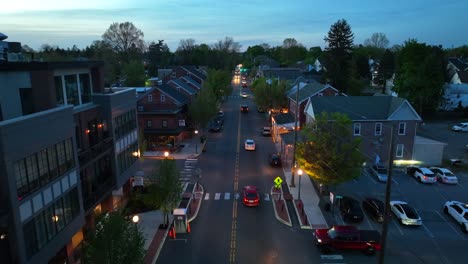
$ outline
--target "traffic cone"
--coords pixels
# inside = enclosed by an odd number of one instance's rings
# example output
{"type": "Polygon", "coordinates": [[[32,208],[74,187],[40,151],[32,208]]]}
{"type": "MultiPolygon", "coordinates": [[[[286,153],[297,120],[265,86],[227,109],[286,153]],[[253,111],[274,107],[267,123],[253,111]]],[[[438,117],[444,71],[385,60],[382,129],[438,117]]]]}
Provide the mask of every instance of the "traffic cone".
{"type": "Polygon", "coordinates": [[[190,233],[191,231],[190,227],[190,223],[188,221],[187,224],[187,233],[190,233]]]}
{"type": "Polygon", "coordinates": [[[172,228],[170,229],[168,234],[170,238],[173,238],[172,228]]]}
{"type": "Polygon", "coordinates": [[[172,228],[173,232],[173,239],[176,239],[176,234],[175,227],[172,228]]]}

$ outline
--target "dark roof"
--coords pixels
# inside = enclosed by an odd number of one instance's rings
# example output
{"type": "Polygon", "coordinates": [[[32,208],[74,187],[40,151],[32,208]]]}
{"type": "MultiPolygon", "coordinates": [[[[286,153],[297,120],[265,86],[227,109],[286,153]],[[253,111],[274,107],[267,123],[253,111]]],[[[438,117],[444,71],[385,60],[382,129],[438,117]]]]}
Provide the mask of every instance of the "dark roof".
{"type": "Polygon", "coordinates": [[[468,64],[465,63],[465,62],[458,58],[449,58],[448,61],[454,65],[458,70],[463,71],[468,68],[468,64]]]}
{"type": "Polygon", "coordinates": [[[301,70],[297,68],[269,68],[271,69],[263,70],[263,74],[265,78],[278,78],[281,80],[296,80],[300,75],[301,77],[301,70]]]}
{"type": "Polygon", "coordinates": [[[207,79],[206,78],[206,75],[201,71],[194,66],[188,65],[190,66],[181,66],[185,69],[194,75],[203,80],[207,79]]]}
{"type": "Polygon", "coordinates": [[[197,93],[197,90],[188,85],[186,82],[180,79],[174,79],[169,82],[173,82],[179,86],[190,94],[192,95],[197,93]]]}
{"type": "MultiPolygon", "coordinates": [[[[323,84],[316,82],[312,82],[299,89],[299,91],[297,97],[298,97],[298,101],[301,102],[309,98],[313,95],[328,87],[335,89],[335,88],[327,84],[323,84]]],[[[296,100],[296,92],[297,88],[296,88],[289,92],[288,97],[290,99],[295,102],[296,100]]]]}
{"type": "Polygon", "coordinates": [[[281,113],[274,116],[273,118],[277,124],[282,125],[280,124],[285,124],[295,122],[294,116],[290,113],[289,112],[287,113],[281,113]]]}
{"type": "Polygon", "coordinates": [[[176,90],[172,87],[166,84],[164,84],[157,87],[155,88],[166,94],[178,102],[182,104],[188,103],[186,98],[183,94],[176,90]]]}
{"type": "Polygon", "coordinates": [[[462,84],[463,83],[465,84],[468,83],[468,70],[464,71],[461,71],[457,72],[460,80],[462,84]]]}
{"type": "Polygon", "coordinates": [[[294,132],[290,132],[286,133],[280,134],[280,137],[282,141],[285,145],[289,145],[294,143],[294,132]]]}
{"type": "Polygon", "coordinates": [[[44,62],[32,61],[30,62],[4,62],[0,63],[0,71],[25,71],[46,70],[65,69],[82,68],[102,67],[105,64],[101,61],[66,61],[48,62],[44,62]]]}
{"type": "Polygon", "coordinates": [[[201,84],[196,81],[189,76],[182,76],[181,78],[189,82],[193,85],[199,88],[200,90],[201,88],[201,84]]]}
{"type": "Polygon", "coordinates": [[[327,113],[338,112],[346,114],[352,120],[386,120],[393,114],[395,110],[403,104],[406,100],[402,98],[390,96],[348,96],[350,97],[342,96],[325,96],[321,97],[312,97],[311,100],[312,107],[315,114],[319,114],[323,112],[329,112],[327,113]]]}

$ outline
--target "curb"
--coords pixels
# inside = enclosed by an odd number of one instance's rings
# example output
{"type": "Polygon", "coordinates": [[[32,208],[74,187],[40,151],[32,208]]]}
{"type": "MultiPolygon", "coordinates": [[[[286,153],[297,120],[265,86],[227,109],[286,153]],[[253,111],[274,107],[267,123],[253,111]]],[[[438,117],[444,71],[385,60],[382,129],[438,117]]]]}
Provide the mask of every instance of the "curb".
{"type": "Polygon", "coordinates": [[[192,222],[197,216],[202,203],[204,191],[204,189],[202,185],[198,183],[198,184],[202,190],[201,189],[201,194],[202,194],[199,201],[197,208],[194,215],[189,219],[188,218],[188,222],[192,222]]]}
{"type": "MultiPolygon", "coordinates": [[[[286,225],[291,226],[292,226],[292,223],[288,222],[287,222],[279,217],[276,208],[276,200],[274,199],[271,200],[273,201],[272,203],[275,215],[278,221],[286,225]]],[[[273,188],[275,188],[276,187],[272,187],[270,193],[271,196],[274,197],[273,194],[273,188]]],[[[288,217],[290,220],[288,208],[286,206],[287,214],[288,212],[288,217]]],[[[284,201],[285,200],[281,198],[280,200],[284,201]]],[[[283,193],[281,189],[281,196],[282,194],[283,193]]]]}
{"type": "Polygon", "coordinates": [[[161,241],[160,245],[157,250],[155,256],[153,257],[153,261],[150,263],[155,264],[161,251],[167,237],[167,233],[168,235],[169,228],[166,228],[166,230],[164,234],[163,239],[161,241]]]}
{"type": "Polygon", "coordinates": [[[200,151],[198,153],[190,155],[190,156],[187,157],[189,158],[196,158],[202,154],[203,150],[204,149],[206,144],[206,140],[204,140],[204,142],[202,144],[200,151]]]}
{"type": "MultiPolygon", "coordinates": [[[[309,224],[303,224],[302,222],[302,218],[300,216],[298,209],[296,205],[296,201],[300,201],[298,200],[293,200],[293,204],[296,214],[297,218],[298,216],[298,220],[300,223],[300,228],[303,229],[312,229],[312,228],[309,222],[309,224]]],[[[306,217],[308,223],[309,221],[309,217],[306,211],[304,209],[303,211],[306,217]]]]}

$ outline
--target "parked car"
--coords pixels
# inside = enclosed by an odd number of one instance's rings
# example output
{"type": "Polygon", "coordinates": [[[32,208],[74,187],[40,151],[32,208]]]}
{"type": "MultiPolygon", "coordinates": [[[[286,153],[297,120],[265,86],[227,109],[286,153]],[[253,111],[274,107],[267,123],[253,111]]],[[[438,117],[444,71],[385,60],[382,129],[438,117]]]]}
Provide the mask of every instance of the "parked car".
{"type": "MultiPolygon", "coordinates": [[[[370,218],[379,223],[383,223],[384,219],[385,209],[385,205],[382,201],[375,198],[367,197],[362,202],[362,206],[364,210],[370,217],[370,218]]],[[[391,217],[391,215],[388,216],[391,217]]]]}
{"type": "Polygon", "coordinates": [[[468,233],[468,204],[459,202],[460,201],[447,201],[444,206],[444,212],[449,215],[457,221],[460,225],[463,231],[468,233]]]}
{"type": "Polygon", "coordinates": [[[256,148],[255,141],[251,139],[246,139],[244,145],[245,150],[250,150],[254,151],[256,148]]]}
{"type": "Polygon", "coordinates": [[[387,169],[384,165],[378,164],[374,164],[374,165],[370,167],[370,171],[373,176],[376,177],[377,180],[381,182],[387,182],[387,169]]]}
{"type": "Polygon", "coordinates": [[[271,127],[263,127],[262,135],[265,136],[271,136],[271,127]]]}
{"type": "Polygon", "coordinates": [[[250,186],[245,186],[242,190],[243,199],[242,200],[244,205],[247,206],[251,207],[254,206],[259,206],[259,201],[260,199],[257,187],[249,185],[250,186]]]}
{"type": "Polygon", "coordinates": [[[407,173],[408,175],[413,177],[419,181],[421,183],[435,183],[437,182],[437,178],[436,178],[434,173],[428,168],[424,167],[411,166],[407,167],[407,173]]]}
{"type": "Polygon", "coordinates": [[[456,184],[458,183],[458,179],[457,176],[452,173],[449,169],[436,167],[431,167],[430,170],[436,175],[436,179],[440,182],[448,184],[456,184]]]}
{"type": "Polygon", "coordinates": [[[280,155],[276,153],[273,153],[269,154],[269,162],[271,166],[281,166],[282,164],[280,155]]]}
{"type": "Polygon", "coordinates": [[[414,208],[412,207],[407,203],[403,201],[390,201],[390,206],[391,210],[395,215],[401,224],[406,225],[414,225],[418,226],[422,225],[422,220],[414,208]]]}
{"type": "Polygon", "coordinates": [[[246,92],[241,92],[241,97],[243,98],[247,98],[248,96],[246,92]]]}
{"type": "Polygon", "coordinates": [[[340,212],[344,221],[347,222],[361,222],[363,219],[363,213],[362,209],[361,209],[358,201],[351,197],[345,196],[343,196],[339,201],[339,206],[340,212]]]}
{"type": "Polygon", "coordinates": [[[218,122],[214,121],[215,122],[211,122],[211,125],[210,123],[208,131],[211,132],[220,132],[222,129],[222,124],[221,126],[218,122]]]}
{"type": "Polygon", "coordinates": [[[353,226],[334,226],[329,229],[316,229],[313,234],[315,243],[322,253],[330,253],[331,249],[346,249],[363,251],[365,254],[372,255],[376,251],[381,249],[380,240],[380,232],[373,230],[360,230],[353,226]]]}
{"type": "Polygon", "coordinates": [[[452,129],[453,131],[462,132],[468,132],[468,122],[463,122],[465,123],[460,123],[453,126],[452,125],[452,129]]]}
{"type": "Polygon", "coordinates": [[[243,113],[248,113],[249,111],[249,109],[247,105],[245,104],[240,106],[240,111],[243,113]]]}

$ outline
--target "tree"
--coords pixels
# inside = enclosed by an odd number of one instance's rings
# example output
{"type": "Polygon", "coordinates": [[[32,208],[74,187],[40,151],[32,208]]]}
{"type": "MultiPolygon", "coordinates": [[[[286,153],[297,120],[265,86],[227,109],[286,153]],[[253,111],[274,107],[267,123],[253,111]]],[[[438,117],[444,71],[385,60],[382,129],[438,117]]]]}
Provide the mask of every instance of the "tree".
{"type": "Polygon", "coordinates": [[[328,113],[324,112],[318,115],[313,123],[306,124],[300,132],[300,136],[297,145],[297,158],[298,166],[304,170],[308,175],[321,184],[330,185],[335,185],[359,177],[362,164],[365,160],[359,149],[362,139],[357,137],[353,137],[351,129],[352,122],[345,114],[337,113],[328,113]]]}
{"type": "Polygon", "coordinates": [[[254,92],[255,97],[254,98],[256,104],[259,108],[266,109],[279,109],[285,107],[287,104],[286,91],[287,93],[288,86],[286,81],[278,81],[270,79],[263,78],[259,78],[255,80],[251,86],[254,92]]]}
{"type": "Polygon", "coordinates": [[[386,49],[384,54],[383,55],[380,63],[378,75],[377,77],[382,87],[383,91],[384,94],[385,92],[385,86],[386,80],[390,79],[394,73],[395,71],[395,58],[393,52],[388,49],[386,49]]]}
{"type": "Polygon", "coordinates": [[[132,22],[126,22],[122,23],[114,23],[110,25],[110,26],[102,36],[103,41],[107,43],[111,47],[113,51],[119,55],[124,62],[128,63],[133,55],[138,53],[142,54],[144,49],[144,43],[143,39],[144,35],[142,31],[134,26],[132,22]]]}
{"type": "Polygon", "coordinates": [[[311,64],[315,63],[315,60],[320,58],[321,57],[323,52],[320,46],[315,46],[317,47],[313,47],[309,48],[309,49],[306,55],[306,59],[304,61],[311,64]]]}
{"type": "Polygon", "coordinates": [[[216,95],[214,93],[212,89],[207,89],[206,90],[204,86],[199,92],[194,100],[189,107],[189,113],[192,122],[194,126],[197,126],[203,129],[207,127],[209,121],[218,111],[216,95]]]}
{"type": "Polygon", "coordinates": [[[349,25],[345,19],[341,19],[331,26],[330,30],[324,40],[329,45],[325,48],[326,54],[325,66],[327,70],[326,73],[331,82],[334,87],[345,93],[347,89],[347,82],[350,76],[350,68],[351,58],[354,36],[349,25]]]}
{"type": "Polygon", "coordinates": [[[195,40],[191,38],[187,38],[189,39],[184,39],[180,40],[179,45],[176,51],[177,56],[179,57],[179,60],[183,66],[185,64],[192,65],[193,63],[192,52],[196,47],[195,40]]]}
{"type": "Polygon", "coordinates": [[[373,33],[372,36],[364,41],[364,46],[370,46],[375,47],[381,49],[385,49],[388,47],[389,41],[384,33],[373,33]]]}
{"type": "Polygon", "coordinates": [[[211,90],[213,94],[215,94],[217,100],[220,101],[223,96],[227,96],[231,94],[232,92],[231,80],[232,76],[229,72],[221,70],[208,69],[207,77],[203,84],[203,89],[207,89],[211,90]]]}
{"type": "Polygon", "coordinates": [[[148,47],[148,50],[146,54],[146,57],[148,61],[148,72],[150,76],[157,76],[157,72],[159,68],[160,67],[164,67],[170,64],[172,55],[166,43],[164,43],[164,40],[158,40],[158,42],[151,42],[148,47]]]}
{"type": "Polygon", "coordinates": [[[217,62],[215,67],[219,69],[232,70],[240,59],[238,54],[240,50],[241,46],[238,42],[235,42],[233,38],[229,37],[225,37],[224,40],[220,40],[212,45],[212,50],[217,62]]]}
{"type": "Polygon", "coordinates": [[[145,253],[144,246],[145,240],[143,236],[136,227],[130,220],[125,218],[120,212],[111,212],[102,217],[96,227],[96,232],[89,242],[85,242],[84,251],[82,262],[88,264],[102,264],[112,264],[143,263],[145,253]]]}
{"type": "Polygon", "coordinates": [[[176,164],[176,160],[172,159],[165,159],[161,161],[160,165],[158,181],[159,189],[159,194],[163,198],[160,209],[164,212],[164,224],[167,225],[169,224],[169,213],[177,207],[183,190],[176,164]]]}
{"type": "Polygon", "coordinates": [[[134,61],[124,65],[125,85],[131,87],[139,87],[144,86],[146,77],[145,72],[144,66],[141,62],[134,61]]]}
{"type": "Polygon", "coordinates": [[[307,51],[305,47],[301,44],[297,42],[294,38],[287,38],[283,41],[283,45],[281,48],[281,61],[282,63],[287,65],[291,65],[297,62],[298,61],[302,60],[306,57],[307,51]]]}
{"type": "Polygon", "coordinates": [[[399,96],[408,99],[415,107],[421,117],[425,110],[434,111],[438,106],[443,94],[444,72],[446,64],[443,51],[440,46],[429,46],[424,43],[418,43],[414,38],[406,41],[397,58],[397,73],[395,79],[395,85],[393,89],[399,96]]]}

